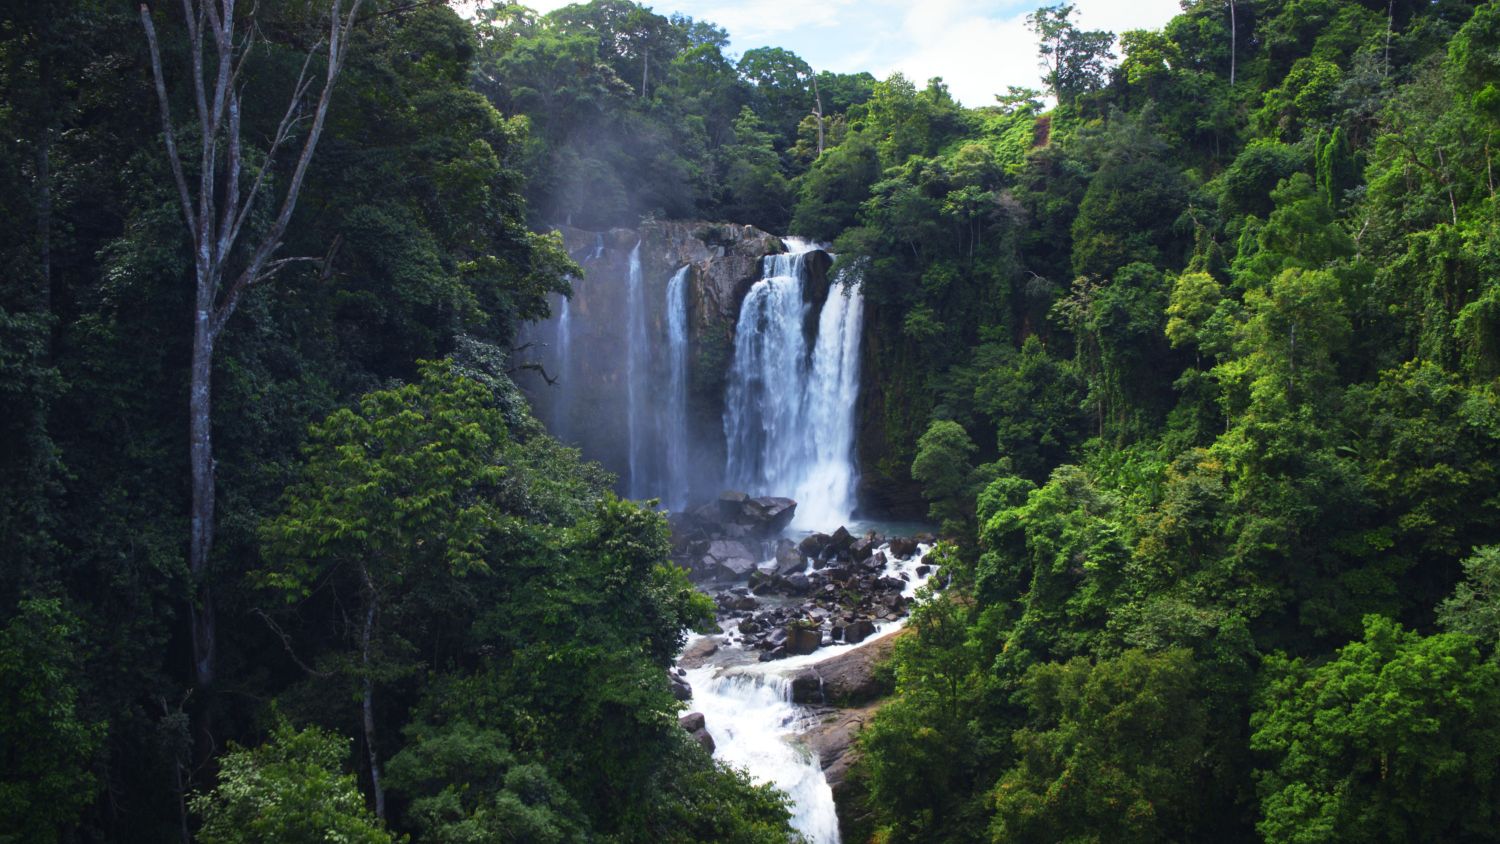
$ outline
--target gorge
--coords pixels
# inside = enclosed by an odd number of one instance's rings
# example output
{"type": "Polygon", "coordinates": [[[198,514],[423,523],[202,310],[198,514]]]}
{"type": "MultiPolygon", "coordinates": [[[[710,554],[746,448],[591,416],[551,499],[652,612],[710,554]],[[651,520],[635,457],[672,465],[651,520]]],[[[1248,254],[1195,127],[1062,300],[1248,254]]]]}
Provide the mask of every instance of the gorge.
{"type": "Polygon", "coordinates": [[[534,326],[525,340],[533,377],[522,382],[553,434],[576,444],[619,476],[617,490],[633,499],[654,499],[672,515],[677,559],[711,595],[717,590],[721,634],[696,639],[688,651],[712,649],[712,657],[686,659],[682,693],[693,712],[683,719],[711,737],[716,756],[783,790],[792,802],[793,825],[815,844],[840,841],[834,796],[821,758],[800,739],[832,711],[796,687],[795,674],[886,637],[899,627],[917,584],[931,575],[915,545],[883,542],[873,531],[857,544],[846,528],[857,514],[855,432],[865,311],[856,268],[834,268],[835,256],[814,242],[792,237],[776,238],[749,227],[654,222],[635,232],[588,233],[564,229],[565,241],[585,271],[548,321],[534,326]],[[884,589],[895,598],[860,609],[838,592],[878,598],[884,589]]]}

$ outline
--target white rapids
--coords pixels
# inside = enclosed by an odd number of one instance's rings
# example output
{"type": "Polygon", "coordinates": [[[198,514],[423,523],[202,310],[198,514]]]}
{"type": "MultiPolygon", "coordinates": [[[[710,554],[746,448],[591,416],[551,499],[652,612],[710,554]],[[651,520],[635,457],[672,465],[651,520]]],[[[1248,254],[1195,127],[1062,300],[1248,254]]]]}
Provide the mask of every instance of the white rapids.
{"type": "MultiPolygon", "coordinates": [[[[791,676],[796,672],[895,634],[906,624],[904,619],[877,623],[876,633],[857,645],[841,644],[823,647],[813,653],[769,662],[742,662],[752,654],[729,642],[729,636],[717,637],[723,643],[714,663],[687,670],[686,678],[694,693],[688,709],[704,714],[707,729],[716,744],[715,758],[746,771],[757,782],[770,784],[789,795],[793,826],[813,844],[839,844],[840,837],[833,795],[817,755],[800,742],[800,736],[817,723],[818,713],[812,709],[792,702],[791,676]]],[[[931,547],[923,544],[910,560],[890,560],[883,575],[908,578],[907,598],[913,597],[929,577],[915,574],[931,547]]]]}

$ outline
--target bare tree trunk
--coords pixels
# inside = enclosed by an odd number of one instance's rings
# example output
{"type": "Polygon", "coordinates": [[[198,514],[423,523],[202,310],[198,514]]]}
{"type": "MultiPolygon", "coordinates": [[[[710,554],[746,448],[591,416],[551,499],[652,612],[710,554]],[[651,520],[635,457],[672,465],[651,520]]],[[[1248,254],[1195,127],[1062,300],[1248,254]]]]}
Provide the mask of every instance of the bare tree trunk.
{"type": "Polygon", "coordinates": [[[367,751],[376,815],[381,820],[385,820],[385,797],[381,780],[381,771],[376,742],[376,725],[373,701],[374,682],[371,672],[371,644],[377,611],[378,600],[373,581],[365,570],[366,587],[369,593],[365,622],[362,634],[362,666],[363,670],[362,697],[362,711],[364,738],[367,751]]]}
{"type": "Polygon", "coordinates": [[[1394,28],[1394,0],[1388,0],[1388,24],[1387,31],[1385,35],[1384,54],[1383,62],[1384,66],[1384,75],[1388,76],[1390,68],[1390,46],[1393,28],[1394,28]]]}
{"type": "Polygon", "coordinates": [[[815,94],[817,126],[818,135],[817,138],[817,153],[819,157],[823,154],[825,147],[824,112],[816,73],[813,73],[812,80],[815,94]]]}
{"type": "Polygon", "coordinates": [[[193,246],[195,292],[190,380],[190,477],[191,485],[189,563],[193,591],[190,612],[195,685],[203,689],[215,682],[216,624],[208,570],[214,538],[215,476],[212,448],[212,364],[216,341],[245,293],[292,263],[316,258],[271,259],[281,244],[326,119],[335,83],[347,56],[348,38],[363,0],[351,0],[347,14],[342,13],[343,0],[332,0],[325,79],[302,146],[275,217],[259,244],[251,248],[239,275],[230,275],[230,260],[241,245],[240,236],[281,149],[305,117],[303,105],[313,83],[307,72],[324,41],[310,51],[291,92],[290,101],[261,164],[242,196],[243,171],[240,79],[254,32],[237,41],[236,0],[181,0],[188,40],[194,108],[201,147],[198,156],[199,184],[190,187],[176,141],[176,132],[151,8],[144,2],[138,8],[147,40],[164,141],[183,216],[193,246]],[[206,67],[205,39],[212,40],[214,68],[206,67]]]}
{"type": "Polygon", "coordinates": [[[1237,51],[1237,26],[1235,0],[1229,0],[1229,4],[1231,23],[1231,61],[1230,84],[1234,86],[1236,75],[1237,51]]]}
{"type": "Polygon", "coordinates": [[[216,627],[207,569],[214,537],[215,499],[215,476],[212,451],[211,382],[214,339],[211,329],[211,302],[205,301],[205,289],[201,284],[194,319],[194,334],[190,372],[190,468],[191,496],[189,568],[193,579],[194,598],[190,613],[195,684],[206,689],[214,681],[216,649],[216,627]]]}

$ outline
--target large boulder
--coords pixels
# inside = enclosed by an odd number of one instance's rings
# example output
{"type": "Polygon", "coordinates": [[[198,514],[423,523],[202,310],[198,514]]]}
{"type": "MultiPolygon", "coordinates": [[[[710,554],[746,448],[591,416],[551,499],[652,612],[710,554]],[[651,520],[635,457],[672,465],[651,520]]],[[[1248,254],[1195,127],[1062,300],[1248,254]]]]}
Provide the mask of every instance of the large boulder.
{"type": "Polygon", "coordinates": [[[799,672],[793,678],[794,701],[799,685],[806,692],[816,689],[817,699],[797,702],[826,703],[838,706],[849,706],[863,704],[885,694],[890,691],[878,675],[878,667],[888,660],[894,649],[898,635],[884,638],[826,659],[799,672]]]}
{"type": "Polygon", "coordinates": [[[903,537],[896,537],[889,540],[889,548],[893,556],[899,559],[907,559],[913,556],[918,550],[918,545],[915,539],[903,537]]]}
{"type": "Polygon", "coordinates": [[[743,492],[733,491],[724,491],[719,496],[717,503],[718,513],[722,520],[729,521],[735,521],[739,519],[745,503],[749,500],[749,496],[743,492]]]}
{"type": "Polygon", "coordinates": [[[755,553],[743,542],[735,540],[716,540],[711,543],[703,559],[703,564],[700,568],[706,570],[718,579],[731,580],[738,580],[747,578],[757,565],[755,553]]]}
{"type": "Polygon", "coordinates": [[[844,630],[844,642],[852,644],[857,644],[863,641],[875,632],[875,625],[867,619],[861,619],[846,626],[844,630]]]}
{"type": "Polygon", "coordinates": [[[678,665],[687,668],[698,668],[707,663],[709,658],[718,652],[720,644],[717,636],[706,636],[695,641],[686,647],[678,660],[678,665]]]}
{"type": "Polygon", "coordinates": [[[798,548],[805,556],[812,557],[816,557],[820,556],[829,543],[830,539],[829,535],[820,533],[813,533],[806,537],[799,543],[798,548]]]}
{"type": "Polygon", "coordinates": [[[829,555],[847,550],[854,543],[854,538],[846,528],[841,526],[831,535],[824,552],[829,555]]]}
{"type": "Polygon", "coordinates": [[[692,712],[680,717],[679,722],[682,728],[710,754],[714,752],[716,748],[714,740],[707,730],[705,717],[702,713],[692,712]]]}
{"type": "Polygon", "coordinates": [[[777,497],[760,497],[744,501],[740,509],[739,521],[749,526],[762,536],[773,536],[783,531],[791,522],[795,514],[797,503],[792,499],[777,497]]]}
{"type": "Polygon", "coordinates": [[[787,640],[785,645],[788,655],[803,655],[810,654],[817,650],[822,644],[822,634],[818,628],[794,624],[786,627],[787,640]]]}
{"type": "Polygon", "coordinates": [[[783,576],[794,573],[802,572],[805,567],[805,559],[796,544],[786,539],[778,540],[776,548],[776,573],[783,576]]]}

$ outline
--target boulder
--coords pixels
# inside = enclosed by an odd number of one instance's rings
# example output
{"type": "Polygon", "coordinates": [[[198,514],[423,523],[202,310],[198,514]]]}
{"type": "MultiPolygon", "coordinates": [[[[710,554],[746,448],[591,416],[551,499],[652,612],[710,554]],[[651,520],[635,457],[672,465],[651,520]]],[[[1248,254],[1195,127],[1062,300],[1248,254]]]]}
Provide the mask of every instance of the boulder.
{"type": "Polygon", "coordinates": [[[674,674],[669,676],[672,694],[678,701],[689,701],[692,697],[692,689],[685,679],[674,674]]]}
{"type": "Polygon", "coordinates": [[[789,576],[783,579],[785,594],[796,597],[805,596],[811,592],[811,584],[809,579],[805,574],[797,573],[789,576]]]}
{"type": "Polygon", "coordinates": [[[845,527],[841,526],[830,536],[825,549],[825,557],[831,553],[843,552],[849,548],[854,542],[854,538],[845,527]]]}
{"type": "Polygon", "coordinates": [[[830,535],[819,533],[813,533],[806,537],[799,543],[798,548],[805,556],[814,557],[820,557],[821,553],[828,544],[830,540],[830,535]]]}
{"type": "Polygon", "coordinates": [[[712,560],[712,565],[717,566],[719,576],[728,579],[743,579],[756,569],[755,555],[746,544],[737,540],[717,540],[711,543],[704,560],[712,560]]]}
{"type": "Polygon", "coordinates": [[[749,498],[746,493],[734,491],[724,491],[718,496],[717,505],[718,513],[721,519],[727,521],[733,521],[739,517],[742,507],[749,498]]]}
{"type": "Polygon", "coordinates": [[[907,559],[914,555],[918,550],[918,546],[916,540],[904,537],[896,537],[889,540],[889,548],[893,556],[899,559],[907,559]]]}
{"type": "Polygon", "coordinates": [[[863,562],[870,559],[878,546],[878,540],[868,537],[857,540],[851,544],[849,549],[851,558],[856,562],[863,562]]]}
{"type": "Polygon", "coordinates": [[[787,637],[786,646],[786,652],[790,655],[802,655],[814,653],[821,645],[822,637],[820,630],[814,627],[806,627],[794,624],[785,628],[787,637]]]}
{"type": "Polygon", "coordinates": [[[711,754],[716,750],[714,741],[706,728],[706,721],[703,713],[691,712],[680,717],[679,722],[682,728],[707,751],[711,754]]]}
{"type": "Polygon", "coordinates": [[[759,497],[744,502],[741,508],[741,521],[749,524],[762,535],[767,536],[778,534],[788,526],[795,515],[797,504],[793,499],[775,497],[759,497]]]}
{"type": "Polygon", "coordinates": [[[678,660],[679,665],[686,668],[696,668],[706,664],[708,658],[716,654],[719,649],[719,643],[717,637],[705,637],[695,641],[686,647],[678,660]]]}
{"type": "Polygon", "coordinates": [[[780,539],[776,547],[776,573],[783,575],[791,574],[802,571],[805,567],[805,559],[796,544],[787,539],[780,539]]]}
{"type": "Polygon", "coordinates": [[[815,671],[808,669],[793,676],[791,684],[791,694],[793,703],[816,705],[824,703],[824,699],[821,680],[815,671]]]}
{"type": "Polygon", "coordinates": [[[816,688],[819,696],[816,700],[799,702],[823,702],[842,707],[862,704],[880,697],[890,691],[878,677],[877,668],[888,659],[893,651],[898,634],[826,659],[797,673],[793,678],[794,701],[799,682],[806,689],[816,688]]]}
{"type": "Polygon", "coordinates": [[[875,625],[867,619],[861,619],[846,625],[844,632],[844,641],[851,644],[856,644],[863,641],[875,632],[875,625]]]}

